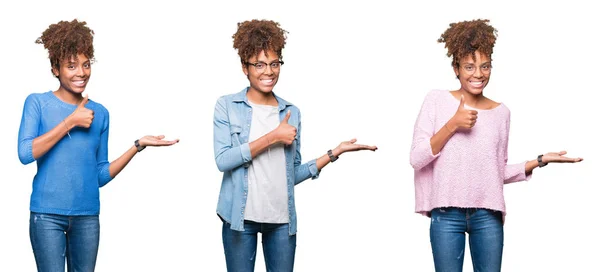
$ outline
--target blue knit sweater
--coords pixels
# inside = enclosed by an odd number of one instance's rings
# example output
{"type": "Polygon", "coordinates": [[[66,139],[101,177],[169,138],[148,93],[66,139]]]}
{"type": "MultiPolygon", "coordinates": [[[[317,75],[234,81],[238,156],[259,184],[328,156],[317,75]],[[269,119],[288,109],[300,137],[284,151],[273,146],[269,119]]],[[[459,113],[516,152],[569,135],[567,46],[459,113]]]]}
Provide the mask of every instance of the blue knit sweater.
{"type": "MultiPolygon", "coordinates": [[[[33,190],[31,195],[30,208],[32,212],[66,215],[98,215],[100,210],[99,189],[110,181],[108,154],[109,112],[100,104],[89,100],[85,107],[94,111],[94,118],[90,128],[76,127],[70,130],[70,137],[66,135],[60,140],[45,154],[37,159],[37,172],[33,180],[33,190]]],[[[54,95],[52,91],[29,95],[25,101],[18,139],[18,152],[20,161],[25,165],[35,161],[32,152],[32,143],[34,139],[46,133],[59,124],[75,110],[77,106],[63,102],[54,95]]]]}

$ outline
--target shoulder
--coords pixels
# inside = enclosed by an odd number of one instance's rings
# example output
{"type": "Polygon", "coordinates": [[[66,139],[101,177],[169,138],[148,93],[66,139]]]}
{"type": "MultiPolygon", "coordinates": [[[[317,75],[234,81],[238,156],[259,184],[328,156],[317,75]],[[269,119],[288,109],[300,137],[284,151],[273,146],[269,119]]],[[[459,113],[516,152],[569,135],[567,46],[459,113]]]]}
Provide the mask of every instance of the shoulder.
{"type": "Polygon", "coordinates": [[[433,111],[438,107],[441,105],[450,104],[448,103],[444,103],[439,101],[444,98],[445,95],[449,95],[447,90],[441,90],[433,89],[435,90],[431,90],[426,93],[422,103],[421,110],[424,111],[433,111]]]}
{"type": "Polygon", "coordinates": [[[436,101],[445,95],[450,91],[446,90],[441,90],[435,89],[427,92],[424,99],[425,102],[432,102],[436,101]]]}
{"type": "Polygon", "coordinates": [[[498,112],[500,114],[503,116],[510,117],[511,112],[510,111],[509,107],[504,103],[498,103],[497,107],[495,108],[498,112]]]}
{"type": "Polygon", "coordinates": [[[294,104],[276,95],[275,96],[279,105],[283,105],[284,106],[286,111],[289,110],[293,113],[291,114],[300,114],[300,109],[294,104]]]}
{"type": "Polygon", "coordinates": [[[288,104],[286,108],[286,110],[290,110],[292,114],[293,117],[295,115],[299,117],[297,118],[300,118],[300,109],[296,106],[292,104],[288,104]]]}
{"type": "Polygon", "coordinates": [[[38,93],[32,93],[27,96],[25,100],[24,105],[26,108],[29,107],[37,107],[41,108],[49,102],[52,98],[52,91],[46,91],[48,92],[38,93]]]}
{"type": "Polygon", "coordinates": [[[28,102],[42,102],[50,99],[51,98],[50,95],[53,95],[51,91],[46,91],[48,92],[36,93],[31,93],[27,96],[25,101],[28,102]]]}
{"type": "Polygon", "coordinates": [[[107,109],[104,105],[93,100],[89,100],[88,103],[90,109],[94,110],[95,114],[98,113],[104,114],[107,116],[109,115],[109,111],[107,109]]]}
{"type": "Polygon", "coordinates": [[[230,103],[235,100],[239,100],[243,101],[243,100],[245,96],[245,91],[240,91],[242,92],[232,93],[220,96],[217,100],[216,104],[219,105],[224,105],[228,103],[230,103]]]}
{"type": "Polygon", "coordinates": [[[223,112],[228,111],[226,110],[232,106],[228,105],[231,104],[233,100],[234,94],[227,94],[229,95],[224,95],[219,97],[216,102],[215,105],[215,112],[223,112]]]}
{"type": "Polygon", "coordinates": [[[494,117],[493,118],[500,122],[505,124],[508,126],[510,125],[511,113],[510,109],[503,103],[499,103],[497,107],[492,109],[487,112],[491,113],[494,117]]]}

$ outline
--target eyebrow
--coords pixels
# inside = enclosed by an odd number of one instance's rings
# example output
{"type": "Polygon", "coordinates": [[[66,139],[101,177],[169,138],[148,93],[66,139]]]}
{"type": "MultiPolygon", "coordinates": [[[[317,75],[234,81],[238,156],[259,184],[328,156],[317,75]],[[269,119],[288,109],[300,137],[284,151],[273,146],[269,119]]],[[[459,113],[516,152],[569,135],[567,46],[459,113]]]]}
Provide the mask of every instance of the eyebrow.
{"type": "MultiPolygon", "coordinates": [[[[75,61],[66,61],[62,64],[68,64],[68,65],[72,64],[76,64],[79,62],[75,61]]],[[[91,63],[90,62],[90,60],[86,60],[86,61],[81,64],[91,63]]]]}
{"type": "MultiPolygon", "coordinates": [[[[465,62],[460,65],[475,65],[475,63],[471,62],[465,62]]],[[[489,62],[485,62],[480,65],[491,65],[491,61],[487,61],[489,62]]]]}
{"type": "Polygon", "coordinates": [[[272,60],[271,62],[260,60],[253,61],[249,61],[249,62],[254,63],[261,63],[259,62],[266,63],[281,62],[281,59],[275,59],[277,60],[272,60]]]}

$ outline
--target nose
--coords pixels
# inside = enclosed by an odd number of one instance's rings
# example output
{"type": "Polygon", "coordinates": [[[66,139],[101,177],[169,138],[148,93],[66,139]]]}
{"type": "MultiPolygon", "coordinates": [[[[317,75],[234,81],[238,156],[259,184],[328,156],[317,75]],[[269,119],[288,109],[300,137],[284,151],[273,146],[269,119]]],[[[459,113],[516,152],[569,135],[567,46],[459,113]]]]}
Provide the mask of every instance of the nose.
{"type": "Polygon", "coordinates": [[[473,76],[479,78],[483,76],[483,73],[481,69],[483,68],[480,67],[476,67],[474,72],[473,76]]]}
{"type": "Polygon", "coordinates": [[[86,69],[82,66],[78,66],[76,70],[76,76],[83,78],[86,77],[86,69]]]}
{"type": "Polygon", "coordinates": [[[272,75],[274,72],[272,68],[271,69],[271,65],[266,65],[266,67],[264,71],[264,74],[268,75],[272,75]]]}

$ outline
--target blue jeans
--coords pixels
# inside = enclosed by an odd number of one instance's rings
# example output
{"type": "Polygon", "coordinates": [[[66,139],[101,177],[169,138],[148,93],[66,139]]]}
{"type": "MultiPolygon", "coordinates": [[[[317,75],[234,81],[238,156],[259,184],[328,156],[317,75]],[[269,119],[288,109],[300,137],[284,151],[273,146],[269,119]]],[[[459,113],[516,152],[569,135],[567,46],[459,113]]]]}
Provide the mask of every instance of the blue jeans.
{"type": "Polygon", "coordinates": [[[65,258],[69,272],[83,272],[94,271],[98,249],[99,241],[99,218],[97,215],[93,216],[68,216],[30,212],[30,239],[36,262],[38,272],[56,272],[65,271],[65,258]]]}
{"type": "Polygon", "coordinates": [[[469,233],[469,243],[474,271],[479,272],[500,271],[501,267],[503,244],[503,225],[501,212],[486,209],[466,208],[438,208],[431,211],[430,237],[436,272],[451,272],[462,271],[465,247],[465,233],[469,233]]]}
{"type": "Polygon", "coordinates": [[[231,230],[231,225],[225,221],[223,224],[222,235],[227,267],[227,271],[236,272],[250,272],[254,271],[257,247],[257,234],[262,232],[262,243],[264,256],[267,272],[284,272],[293,271],[296,243],[296,235],[289,235],[289,228],[288,224],[281,224],[259,223],[248,221],[244,221],[244,231],[237,231],[231,230]]]}

